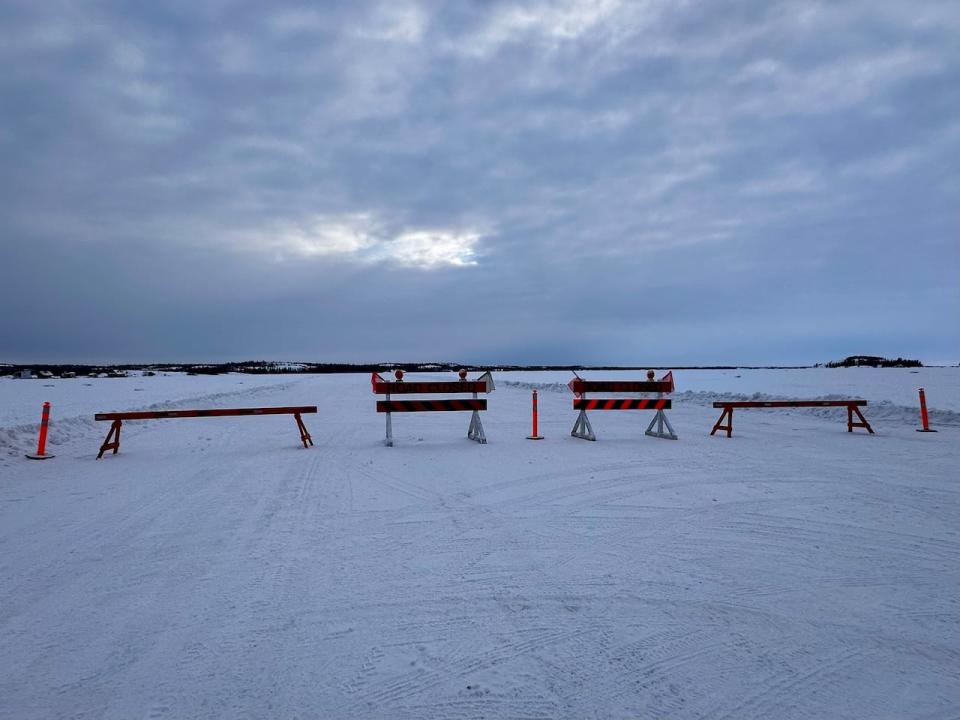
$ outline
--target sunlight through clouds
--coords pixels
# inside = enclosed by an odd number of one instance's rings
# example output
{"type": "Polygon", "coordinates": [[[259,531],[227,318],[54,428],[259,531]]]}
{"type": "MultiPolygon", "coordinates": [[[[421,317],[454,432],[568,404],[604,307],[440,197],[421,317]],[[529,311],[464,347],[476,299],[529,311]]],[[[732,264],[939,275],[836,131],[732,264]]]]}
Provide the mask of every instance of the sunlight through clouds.
{"type": "Polygon", "coordinates": [[[318,216],[301,225],[283,227],[264,240],[262,236],[253,238],[246,245],[256,250],[270,249],[280,261],[291,255],[318,258],[328,257],[352,262],[397,264],[401,266],[426,269],[448,266],[461,267],[477,265],[477,245],[482,236],[477,230],[455,230],[447,228],[417,228],[391,232],[371,214],[362,213],[340,216],[318,216]]]}
{"type": "Polygon", "coordinates": [[[405,265],[420,267],[431,267],[444,265],[461,266],[477,265],[474,248],[480,237],[477,232],[459,232],[428,230],[421,230],[402,234],[380,248],[386,257],[405,265]]]}

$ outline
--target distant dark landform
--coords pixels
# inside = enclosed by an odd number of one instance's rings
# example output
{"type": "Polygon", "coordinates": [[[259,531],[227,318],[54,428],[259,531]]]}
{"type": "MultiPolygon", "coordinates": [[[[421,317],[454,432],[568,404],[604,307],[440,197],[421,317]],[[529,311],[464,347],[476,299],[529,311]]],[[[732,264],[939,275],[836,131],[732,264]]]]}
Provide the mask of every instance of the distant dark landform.
{"type": "Polygon", "coordinates": [[[876,356],[849,356],[843,360],[826,363],[824,367],[831,368],[854,367],[907,368],[923,367],[922,363],[918,360],[904,359],[899,357],[894,360],[876,356]]]}
{"type": "Polygon", "coordinates": [[[479,365],[443,362],[437,363],[404,362],[394,363],[331,363],[252,361],[217,363],[104,364],[100,365],[72,364],[0,364],[0,376],[52,378],[89,377],[124,377],[132,371],[154,374],[162,372],[181,372],[193,375],[216,375],[228,373],[263,374],[318,374],[387,372],[399,369],[405,372],[455,372],[461,369],[473,371],[569,371],[593,370],[610,371],[675,370],[795,369],[805,369],[813,367],[841,368],[850,367],[874,367],[885,368],[922,367],[921,361],[899,358],[894,360],[873,356],[851,356],[842,360],[823,364],[790,366],[739,366],[715,365],[663,367],[659,366],[541,365],[479,365]]]}

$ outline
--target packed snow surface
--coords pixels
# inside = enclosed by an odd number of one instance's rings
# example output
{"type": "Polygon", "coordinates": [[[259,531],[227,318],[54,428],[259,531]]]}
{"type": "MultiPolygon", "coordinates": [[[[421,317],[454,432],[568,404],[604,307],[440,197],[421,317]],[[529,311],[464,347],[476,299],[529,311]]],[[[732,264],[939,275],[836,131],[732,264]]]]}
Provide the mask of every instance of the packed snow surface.
{"type": "MultiPolygon", "coordinates": [[[[651,412],[591,412],[597,443],[570,438],[574,417],[566,373],[502,373],[483,418],[489,445],[467,441],[468,413],[395,414],[393,449],[382,446],[384,416],[375,413],[368,375],[168,376],[43,381],[0,379],[0,718],[924,718],[957,718],[960,703],[960,368],[679,372],[672,419],[679,441],[643,437],[651,412]],[[120,454],[93,459],[108,427],[91,416],[114,409],[314,405],[320,413],[304,416],[316,446],[303,450],[293,418],[283,416],[126,422],[120,454]],[[846,432],[844,410],[736,410],[733,437],[709,436],[720,397],[805,398],[862,397],[877,435],[846,432]],[[48,462],[30,462],[42,401],[54,403],[48,462]],[[925,386],[936,433],[920,434],[916,390],[925,386]],[[530,442],[530,389],[539,389],[543,441],[530,442]]],[[[625,377],[612,373],[583,373],[590,378],[625,377]]]]}

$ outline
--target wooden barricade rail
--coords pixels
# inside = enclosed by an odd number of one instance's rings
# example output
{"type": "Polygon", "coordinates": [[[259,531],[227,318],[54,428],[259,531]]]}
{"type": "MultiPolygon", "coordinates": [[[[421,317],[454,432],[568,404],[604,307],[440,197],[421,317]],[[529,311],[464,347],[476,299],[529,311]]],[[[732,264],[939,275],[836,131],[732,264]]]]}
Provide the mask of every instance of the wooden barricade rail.
{"type": "Polygon", "coordinates": [[[388,381],[377,373],[371,374],[371,387],[374,394],[385,395],[386,399],[376,401],[376,412],[386,414],[386,432],[385,445],[393,447],[392,412],[420,412],[471,411],[472,415],[467,435],[468,438],[482,444],[487,442],[478,411],[487,410],[487,400],[478,398],[478,393],[486,393],[495,390],[492,375],[488,372],[475,380],[466,380],[466,370],[459,371],[459,381],[404,381],[404,372],[398,369],[395,373],[396,381],[388,381]],[[429,394],[440,394],[473,393],[473,399],[436,399],[392,400],[390,395],[429,394]]]}
{"type": "Polygon", "coordinates": [[[286,407],[230,408],[151,411],[109,412],[95,414],[95,421],[113,421],[96,459],[101,459],[104,453],[111,449],[115,455],[119,451],[121,427],[124,420],[143,420],[206,417],[220,417],[291,414],[295,417],[302,442],[305,448],[313,445],[312,439],[301,417],[302,414],[312,414],[317,412],[317,406],[294,406],[286,407]]]}
{"type": "Polygon", "coordinates": [[[674,386],[672,371],[659,380],[655,380],[653,370],[648,372],[647,381],[597,381],[576,377],[567,385],[574,394],[573,408],[580,411],[570,436],[593,441],[597,440],[586,411],[607,410],[655,410],[656,414],[645,432],[646,435],[667,439],[678,439],[663,410],[672,409],[672,401],[662,396],[673,392],[674,386]],[[586,392],[631,393],[657,393],[657,398],[586,398],[586,392]]]}
{"type": "Polygon", "coordinates": [[[719,430],[725,430],[728,438],[732,436],[733,426],[733,409],[738,408],[742,409],[759,408],[805,408],[828,407],[847,407],[847,426],[848,432],[852,432],[855,427],[864,428],[872,435],[874,432],[859,408],[867,406],[867,401],[860,399],[844,399],[842,400],[785,400],[763,401],[718,401],[713,403],[713,408],[722,408],[723,412],[711,431],[710,436],[714,435],[719,430]],[[854,422],[854,413],[859,418],[859,422],[854,422]],[[722,424],[726,417],[727,425],[722,424]]]}

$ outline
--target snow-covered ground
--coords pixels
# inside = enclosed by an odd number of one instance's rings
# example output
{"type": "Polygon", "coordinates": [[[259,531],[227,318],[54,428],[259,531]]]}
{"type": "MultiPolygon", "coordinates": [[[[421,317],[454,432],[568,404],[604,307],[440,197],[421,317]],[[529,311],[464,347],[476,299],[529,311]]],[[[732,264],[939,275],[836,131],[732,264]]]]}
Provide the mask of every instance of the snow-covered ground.
{"type": "Polygon", "coordinates": [[[956,718],[960,711],[960,369],[678,372],[673,420],[679,442],[643,438],[649,412],[593,413],[596,444],[569,438],[574,418],[566,373],[503,373],[483,419],[489,443],[482,447],[465,439],[469,414],[395,415],[396,448],[386,448],[367,375],[168,377],[44,381],[0,380],[0,718],[280,717],[329,718],[956,718]],[[304,417],[317,445],[302,449],[292,417],[193,419],[126,424],[120,455],[93,459],[108,426],[91,421],[95,411],[157,407],[220,407],[317,403],[320,414],[304,417]],[[737,411],[734,438],[710,437],[716,397],[864,397],[876,434],[846,433],[844,411],[737,411]],[[42,400],[53,402],[52,461],[29,462],[42,400]],[[926,387],[936,434],[917,433],[916,390],[926,387]],[[530,387],[540,388],[542,442],[528,442],[530,387]]]}

